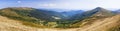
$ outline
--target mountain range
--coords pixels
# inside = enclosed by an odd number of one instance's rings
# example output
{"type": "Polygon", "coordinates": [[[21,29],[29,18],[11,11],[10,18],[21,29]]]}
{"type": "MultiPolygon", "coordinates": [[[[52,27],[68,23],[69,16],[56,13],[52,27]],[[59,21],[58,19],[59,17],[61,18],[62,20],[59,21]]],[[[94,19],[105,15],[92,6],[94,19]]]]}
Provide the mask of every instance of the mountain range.
{"type": "MultiPolygon", "coordinates": [[[[44,9],[35,9],[35,8],[29,8],[29,7],[9,7],[9,8],[3,8],[3,9],[0,9],[0,16],[3,16],[0,18],[5,17],[9,19],[16,20],[20,21],[22,23],[22,25],[25,25],[25,26],[37,27],[37,28],[39,27],[39,28],[62,28],[63,29],[64,28],[64,29],[67,29],[67,28],[82,28],[86,26],[89,26],[86,29],[82,29],[85,31],[88,29],[89,30],[89,27],[92,27],[93,26],[94,27],[98,26],[99,27],[98,25],[103,24],[104,26],[108,26],[108,25],[104,25],[104,22],[106,24],[107,21],[109,22],[112,21],[111,23],[113,23],[113,24],[117,24],[115,27],[114,26],[110,25],[110,27],[105,29],[108,30],[110,29],[114,31],[116,30],[120,31],[120,29],[119,29],[120,27],[119,27],[119,24],[115,23],[114,21],[118,21],[118,23],[119,23],[119,18],[120,18],[119,16],[119,13],[120,13],[119,10],[118,11],[110,11],[110,10],[108,10],[101,7],[97,7],[98,8],[92,9],[92,10],[84,11],[84,10],[76,10],[75,11],[73,10],[73,11],[66,11],[66,12],[56,12],[56,11],[44,10],[44,9]],[[95,23],[98,22],[98,25],[95,23]],[[116,20],[114,20],[115,18],[116,20]],[[95,24],[96,26],[94,26],[95,24]],[[108,19],[111,19],[111,20],[108,19]],[[91,24],[94,24],[94,25],[91,24]],[[117,17],[119,17],[117,18],[117,17]],[[113,21],[112,20],[113,20],[113,21]],[[99,22],[98,21],[99,21],[99,22]],[[91,25],[91,26],[90,26],[91,25]]],[[[102,30],[102,29],[96,29],[96,30],[102,30]]],[[[99,28],[102,28],[103,26],[99,28]]],[[[2,26],[1,24],[0,26],[2,26]]],[[[0,19],[1,20],[1,19],[0,19]]],[[[1,28],[1,27],[0,28],[1,28]]],[[[1,29],[0,29],[1,30],[1,29]]]]}

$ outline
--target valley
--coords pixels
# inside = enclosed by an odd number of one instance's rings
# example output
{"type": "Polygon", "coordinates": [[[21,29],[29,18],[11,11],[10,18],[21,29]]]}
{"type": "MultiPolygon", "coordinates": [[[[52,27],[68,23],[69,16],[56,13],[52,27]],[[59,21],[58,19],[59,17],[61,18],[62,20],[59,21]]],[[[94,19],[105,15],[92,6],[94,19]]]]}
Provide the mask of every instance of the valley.
{"type": "Polygon", "coordinates": [[[58,12],[46,10],[37,9],[33,8],[21,7],[10,7],[12,8],[8,8],[0,9],[0,31],[49,31],[47,30],[52,31],[107,31],[111,30],[115,31],[117,28],[117,31],[120,31],[119,27],[120,21],[120,16],[118,12],[115,13],[109,10],[99,7],[96,8],[92,10],[86,11],[75,11],[71,12],[73,11],[67,12],[58,12]]]}

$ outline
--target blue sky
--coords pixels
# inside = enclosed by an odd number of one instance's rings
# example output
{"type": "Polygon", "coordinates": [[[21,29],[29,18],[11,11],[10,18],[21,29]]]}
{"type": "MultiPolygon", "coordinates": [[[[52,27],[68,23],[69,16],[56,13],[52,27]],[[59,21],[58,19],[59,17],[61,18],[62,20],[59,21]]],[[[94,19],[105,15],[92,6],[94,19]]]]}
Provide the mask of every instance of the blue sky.
{"type": "Polygon", "coordinates": [[[11,7],[27,7],[40,8],[52,8],[65,9],[92,9],[98,7],[102,7],[108,9],[120,9],[120,0],[0,0],[0,8],[11,7]]]}

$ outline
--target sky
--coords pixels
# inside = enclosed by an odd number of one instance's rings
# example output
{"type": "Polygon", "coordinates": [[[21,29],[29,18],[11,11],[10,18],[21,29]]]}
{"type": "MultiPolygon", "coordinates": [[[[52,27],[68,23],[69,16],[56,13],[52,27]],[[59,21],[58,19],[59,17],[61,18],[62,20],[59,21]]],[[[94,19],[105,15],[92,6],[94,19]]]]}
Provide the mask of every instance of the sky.
{"type": "Polygon", "coordinates": [[[100,7],[108,9],[120,9],[120,0],[0,0],[0,8],[13,7],[27,7],[38,8],[42,8],[55,9],[53,8],[62,9],[92,9],[98,7],[100,7]]]}

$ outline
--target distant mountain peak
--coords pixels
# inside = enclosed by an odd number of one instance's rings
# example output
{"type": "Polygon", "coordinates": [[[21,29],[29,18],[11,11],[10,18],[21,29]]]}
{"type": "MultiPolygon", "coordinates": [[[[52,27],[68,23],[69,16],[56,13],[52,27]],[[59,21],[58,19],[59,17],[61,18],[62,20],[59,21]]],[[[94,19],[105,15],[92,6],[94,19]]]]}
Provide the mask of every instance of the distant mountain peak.
{"type": "Polygon", "coordinates": [[[87,17],[92,16],[104,16],[102,17],[107,16],[105,17],[109,16],[113,15],[114,14],[110,11],[101,7],[96,7],[95,9],[85,12],[83,13],[85,14],[81,14],[87,17]]]}
{"type": "Polygon", "coordinates": [[[104,12],[110,12],[110,11],[101,7],[97,7],[91,11],[94,11],[104,13],[102,12],[106,13],[104,12]]]}
{"type": "Polygon", "coordinates": [[[110,11],[101,7],[97,7],[91,11],[89,12],[95,12],[94,15],[106,16],[109,16],[114,14],[110,11]]]}
{"type": "Polygon", "coordinates": [[[97,7],[94,9],[93,10],[101,11],[105,10],[107,10],[101,7],[97,7]]]}
{"type": "Polygon", "coordinates": [[[102,9],[102,7],[96,7],[96,9],[102,9]]]}

